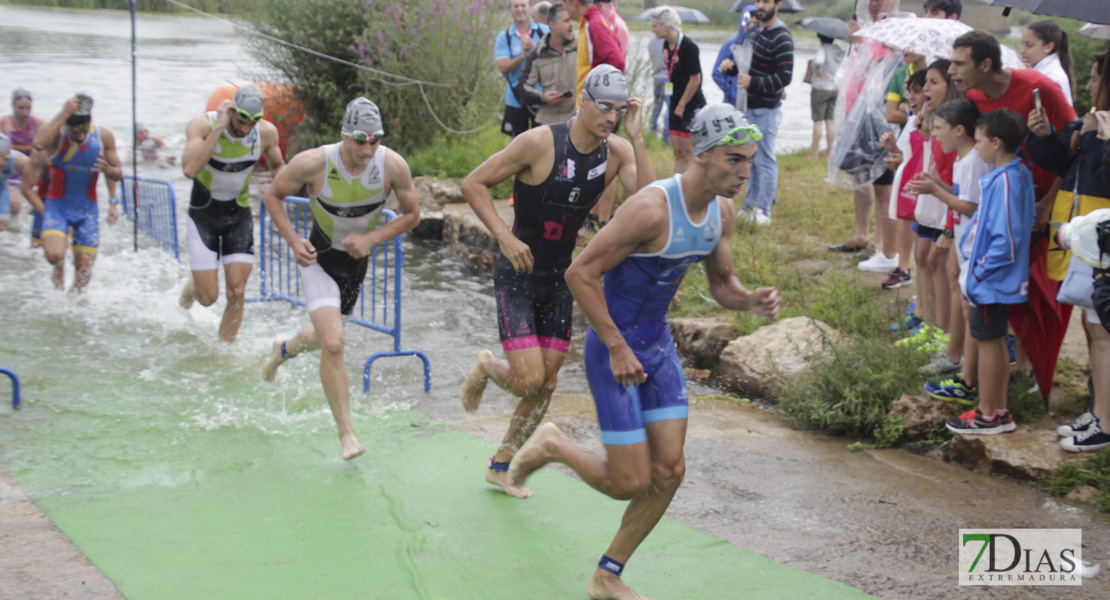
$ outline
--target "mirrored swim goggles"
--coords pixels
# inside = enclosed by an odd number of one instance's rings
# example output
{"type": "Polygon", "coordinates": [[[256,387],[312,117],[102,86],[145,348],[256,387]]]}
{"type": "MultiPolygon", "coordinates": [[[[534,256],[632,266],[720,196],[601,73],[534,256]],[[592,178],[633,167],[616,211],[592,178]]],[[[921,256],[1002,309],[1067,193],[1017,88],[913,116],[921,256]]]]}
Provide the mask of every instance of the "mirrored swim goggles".
{"type": "Polygon", "coordinates": [[[371,134],[358,130],[352,131],[343,131],[343,133],[352,137],[360,144],[365,143],[374,144],[386,136],[384,130],[379,130],[371,134]]]}
{"type": "Polygon", "coordinates": [[[739,127],[730,130],[720,142],[721,145],[738,146],[744,145],[754,141],[759,141],[763,139],[763,134],[757,125],[753,124],[739,127]]]}
{"type": "Polygon", "coordinates": [[[620,117],[626,116],[629,110],[627,106],[617,109],[613,105],[608,103],[602,104],[593,97],[588,88],[583,89],[589,98],[595,105],[602,114],[608,114],[615,111],[620,117]]]}
{"type": "Polygon", "coordinates": [[[262,112],[253,115],[250,113],[237,107],[233,107],[235,111],[242,120],[247,122],[256,123],[262,119],[264,113],[262,112]]]}

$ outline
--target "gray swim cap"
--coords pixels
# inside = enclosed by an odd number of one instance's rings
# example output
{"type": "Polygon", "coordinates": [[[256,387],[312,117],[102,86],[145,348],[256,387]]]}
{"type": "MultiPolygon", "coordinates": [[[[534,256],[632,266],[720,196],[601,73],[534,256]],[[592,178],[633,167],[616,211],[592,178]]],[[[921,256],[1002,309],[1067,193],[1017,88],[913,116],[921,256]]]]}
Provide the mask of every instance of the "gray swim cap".
{"type": "Polygon", "coordinates": [[[383,125],[379,109],[375,103],[364,97],[358,97],[347,105],[341,133],[355,138],[364,141],[369,137],[381,137],[384,133],[383,125]]]}
{"type": "Polygon", "coordinates": [[[10,138],[6,134],[0,133],[0,154],[5,154],[10,152],[12,146],[10,138]]]}
{"type": "Polygon", "coordinates": [[[145,129],[147,128],[140,122],[135,122],[134,126],[134,130],[136,133],[145,129]]]}
{"type": "Polygon", "coordinates": [[[730,145],[737,146],[750,144],[762,139],[762,133],[757,126],[748,122],[743,113],[738,110],[733,106],[721,103],[708,105],[697,111],[692,120],[691,127],[691,141],[695,155],[700,155],[719,145],[730,145]],[[736,128],[749,128],[745,131],[733,136],[729,142],[724,140],[736,128]]]}
{"type": "Polygon", "coordinates": [[[15,88],[11,94],[11,102],[14,103],[21,100],[32,101],[32,96],[31,92],[23,88],[15,88]]]}
{"type": "Polygon", "coordinates": [[[78,92],[74,95],[80,102],[78,109],[73,114],[74,116],[83,117],[90,117],[93,106],[93,99],[89,95],[82,92],[78,92]]]}
{"type": "Polygon", "coordinates": [[[604,101],[618,103],[628,103],[628,92],[625,76],[616,68],[607,64],[601,64],[591,70],[586,77],[582,93],[581,100],[587,100],[604,101]]]}
{"type": "Polygon", "coordinates": [[[233,103],[235,107],[251,115],[252,118],[259,118],[263,113],[263,93],[257,85],[249,84],[239,87],[233,97],[233,103]]]}

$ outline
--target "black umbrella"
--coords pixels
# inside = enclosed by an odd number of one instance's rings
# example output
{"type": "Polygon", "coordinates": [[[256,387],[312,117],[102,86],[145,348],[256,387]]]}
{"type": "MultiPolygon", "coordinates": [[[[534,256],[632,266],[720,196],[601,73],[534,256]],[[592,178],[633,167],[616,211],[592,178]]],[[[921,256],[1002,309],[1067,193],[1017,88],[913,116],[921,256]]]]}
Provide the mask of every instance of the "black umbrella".
{"type": "Polygon", "coordinates": [[[839,39],[846,41],[850,41],[850,36],[848,24],[840,19],[829,17],[814,17],[810,16],[802,19],[799,24],[802,27],[830,38],[839,39]]]}
{"type": "Polygon", "coordinates": [[[1006,7],[1003,14],[1008,16],[1010,8],[1017,8],[1035,14],[1065,17],[1083,21],[1105,24],[1110,24],[1110,2],[1104,0],[988,0],[989,4],[1006,7]]]}
{"type": "MultiPolygon", "coordinates": [[[[780,13],[796,13],[804,11],[804,7],[796,0],[782,0],[779,10],[780,13]]],[[[728,12],[742,12],[745,6],[754,4],[754,0],[735,0],[728,10],[728,12]]]]}

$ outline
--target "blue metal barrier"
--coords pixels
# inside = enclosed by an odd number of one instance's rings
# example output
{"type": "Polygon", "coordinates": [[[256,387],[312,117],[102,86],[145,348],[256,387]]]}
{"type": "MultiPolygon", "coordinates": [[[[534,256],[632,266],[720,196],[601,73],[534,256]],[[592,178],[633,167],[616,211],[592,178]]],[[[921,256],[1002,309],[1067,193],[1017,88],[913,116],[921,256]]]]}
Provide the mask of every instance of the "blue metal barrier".
{"type": "MultiPolygon", "coordinates": [[[[401,350],[401,295],[400,280],[404,257],[400,236],[373,247],[369,256],[370,264],[360,292],[359,302],[349,322],[387,334],[393,338],[393,350],[374,352],[366,361],[363,374],[363,391],[369,393],[371,364],[378,358],[402,356],[418,356],[424,363],[424,392],[430,391],[430,361],[421,350],[401,350]]],[[[285,301],[298,306],[304,306],[303,291],[294,253],[270,219],[263,203],[259,214],[260,232],[260,298],[246,298],[246,302],[273,301],[285,301]]],[[[313,225],[309,198],[290,196],[284,199],[287,216],[296,233],[307,240],[313,225]]],[[[397,216],[392,210],[384,209],[378,225],[386,224],[397,216]]]]}
{"type": "MultiPolygon", "coordinates": [[[[155,240],[167,252],[172,254],[176,260],[180,260],[174,189],[169,181],[139,177],[137,181],[139,202],[138,228],[155,240]]],[[[129,220],[135,218],[132,201],[136,179],[130,175],[125,175],[121,183],[123,211],[129,220]]]]}
{"type": "Polygon", "coordinates": [[[6,375],[11,379],[12,387],[12,403],[13,409],[17,409],[20,404],[20,384],[19,379],[15,372],[5,367],[0,367],[0,374],[6,375]]]}

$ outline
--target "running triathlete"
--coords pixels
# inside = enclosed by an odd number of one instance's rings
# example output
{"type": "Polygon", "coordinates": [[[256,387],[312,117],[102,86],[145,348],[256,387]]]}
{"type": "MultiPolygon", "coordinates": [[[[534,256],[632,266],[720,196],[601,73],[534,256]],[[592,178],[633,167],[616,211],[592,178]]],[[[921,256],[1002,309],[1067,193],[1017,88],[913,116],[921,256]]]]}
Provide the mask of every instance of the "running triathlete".
{"type": "MultiPolygon", "coordinates": [[[[11,94],[12,114],[0,118],[0,132],[9,138],[12,149],[27,157],[31,155],[35,134],[44,124],[44,120],[31,114],[32,108],[32,94],[23,88],[15,88],[11,94]]],[[[10,205],[9,211],[0,210],[0,233],[10,228],[14,231],[18,229],[18,222],[23,208],[23,198],[20,188],[22,170],[17,170],[7,183],[10,205]]],[[[34,231],[41,231],[41,214],[34,212],[34,231]]]]}
{"type": "Polygon", "coordinates": [[[693,116],[691,139],[696,157],[686,173],[656,182],[628,199],[567,270],[565,279],[591,325],[587,332],[584,355],[587,376],[596,406],[606,456],[598,456],[563,435],[554,423],[544,423],[519,451],[511,472],[513,486],[523,486],[531,472],[553,461],[571,467],[588,485],[615,499],[631,500],[616,535],[600,561],[587,587],[590,598],[640,598],[620,578],[624,565],[661,518],[682,481],[685,468],[683,452],[687,421],[687,390],[666,317],[667,310],[689,266],[704,260],[711,295],[722,307],[751,311],[774,320],[779,314],[779,298],[774,287],[747,290],[734,272],[730,239],[736,214],[731,200],[749,179],[761,132],[731,105],[715,104],[702,109],[693,116]]]}
{"type": "MultiPolygon", "coordinates": [[[[99,174],[103,172],[110,181],[119,181],[122,177],[122,169],[117,155],[114,137],[109,129],[93,125],[91,117],[93,99],[87,95],[79,93],[66,101],[61,112],[40,128],[35,137],[33,152],[21,184],[21,193],[43,217],[41,241],[47,261],[55,266],[52,279],[56,289],[64,289],[63,269],[58,268],[64,261],[68,235],[72,230],[72,246],[76,276],[70,292],[82,293],[90,281],[99,245],[99,219],[96,185],[99,174]],[[34,189],[37,178],[32,175],[40,172],[44,165],[49,171],[49,182],[45,198],[41,199],[34,189]]],[[[108,224],[114,224],[119,216],[117,200],[109,205],[108,224]]]]}
{"type": "Polygon", "coordinates": [[[232,100],[223,100],[216,110],[193,118],[187,126],[187,139],[182,160],[182,170],[187,177],[194,179],[187,224],[191,274],[181,293],[180,305],[188,310],[196,299],[205,307],[214,304],[219,297],[218,268],[222,259],[225,272],[227,303],[219,329],[219,340],[232,343],[237,335],[243,314],[246,283],[254,264],[253,225],[250,204],[249,182],[255,165],[262,155],[276,174],[285,164],[278,143],[278,130],[271,122],[263,120],[263,94],[256,85],[244,85],[237,90],[232,100]]]}
{"type": "Polygon", "coordinates": [[[514,497],[528,497],[531,492],[511,484],[507,471],[512,457],[543,419],[571,338],[572,297],[563,278],[576,244],[577,232],[607,185],[619,176],[626,189],[633,193],[654,179],[641,132],[642,101],[628,97],[625,77],[611,65],[598,65],[586,77],[579,113],[569,122],[538,127],[516,137],[508,147],[489,158],[466,178],[461,190],[474,211],[499,242],[501,255],[494,272],[499,333],[506,359],[497,359],[488,349],[480,352],[464,383],[462,401],[466,411],[476,411],[488,379],[520,399],[501,444],[486,468],[485,479],[514,497]],[[490,189],[514,175],[514,223],[511,231],[495,210],[490,189]],[[627,131],[632,143],[612,134],[619,117],[628,114],[627,131]]]}
{"type": "MultiPolygon", "coordinates": [[[[0,219],[5,219],[7,214],[13,209],[10,201],[9,182],[22,172],[30,159],[23,153],[14,149],[10,137],[4,133],[0,133],[0,219]]],[[[3,220],[0,224],[6,226],[7,222],[3,220]]]]}
{"type": "Polygon", "coordinates": [[[380,143],[385,134],[378,106],[361,96],[347,104],[340,142],[297,153],[265,192],[263,200],[271,219],[295,254],[305,291],[305,300],[311,323],[287,340],[274,340],[271,357],[263,367],[263,380],[272,381],[284,360],[306,351],[321,348],[320,375],[326,397],[338,427],[344,461],[354,458],[365,452],[354,433],[350,419],[348,378],[343,362],[345,340],[343,328],[357,302],[372,248],[417,226],[420,218],[419,200],[405,159],[380,143]],[[314,223],[309,239],[301,238],[289,221],[282,199],[297,194],[305,187],[310,197],[314,223]],[[395,194],[403,214],[376,229],[383,206],[391,193],[395,194]]]}

